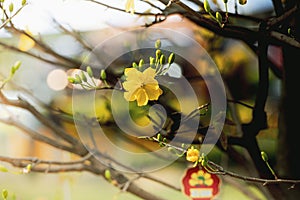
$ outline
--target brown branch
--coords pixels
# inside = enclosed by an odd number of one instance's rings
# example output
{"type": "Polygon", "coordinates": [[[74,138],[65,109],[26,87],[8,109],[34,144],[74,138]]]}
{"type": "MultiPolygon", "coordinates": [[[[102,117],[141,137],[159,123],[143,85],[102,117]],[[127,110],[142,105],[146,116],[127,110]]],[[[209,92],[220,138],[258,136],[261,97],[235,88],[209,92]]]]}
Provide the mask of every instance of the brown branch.
{"type": "Polygon", "coordinates": [[[213,171],[210,171],[210,173],[214,174],[223,175],[227,175],[232,177],[235,178],[246,181],[259,183],[263,183],[263,187],[264,186],[272,184],[290,184],[293,186],[297,184],[300,184],[300,180],[286,179],[279,179],[281,178],[275,179],[266,179],[262,178],[250,177],[242,175],[232,172],[225,170],[224,168],[217,164],[211,161],[208,161],[208,164],[212,166],[217,170],[213,171]]]}
{"type": "Polygon", "coordinates": [[[58,25],[59,29],[61,29],[65,34],[69,35],[74,38],[74,39],[80,43],[83,48],[91,52],[93,51],[93,47],[92,47],[85,41],[83,39],[79,33],[73,29],[69,30],[61,24],[54,19],[53,22],[58,25]]]}
{"type": "MultiPolygon", "coordinates": [[[[9,17],[0,25],[0,29],[4,28],[8,23],[10,23],[13,18],[24,8],[26,4],[24,5],[17,10],[13,15],[9,17]]],[[[0,3],[0,7],[3,12],[5,12],[5,11],[2,5],[0,3]]]]}
{"type": "Polygon", "coordinates": [[[83,162],[86,160],[82,160],[70,162],[64,162],[50,161],[42,160],[35,158],[14,158],[2,156],[0,156],[0,161],[3,161],[10,164],[15,167],[20,168],[26,168],[30,163],[32,166],[30,170],[30,171],[34,172],[51,173],[72,172],[79,171],[79,172],[83,171],[87,171],[90,167],[83,162]]]}
{"type": "Polygon", "coordinates": [[[56,140],[45,136],[29,128],[23,124],[11,119],[12,118],[6,119],[4,119],[0,118],[0,122],[13,126],[20,129],[21,130],[25,133],[27,134],[34,140],[42,142],[59,149],[71,152],[76,153],[76,152],[73,147],[68,146],[59,142],[56,140]]]}
{"type": "Polygon", "coordinates": [[[12,51],[26,55],[42,61],[49,64],[53,65],[60,66],[67,68],[71,67],[70,66],[65,64],[66,63],[62,63],[58,62],[48,59],[44,58],[29,51],[23,51],[16,47],[11,45],[9,45],[5,43],[0,41],[0,46],[2,46],[2,47],[12,51]]]}
{"type": "MultiPolygon", "coordinates": [[[[85,0],[102,6],[109,8],[107,9],[110,9],[122,12],[129,13],[124,9],[123,9],[111,6],[107,4],[93,0],[85,0]]],[[[147,13],[135,12],[132,14],[142,16],[155,16],[163,14],[161,13],[147,13]]]]}
{"type": "MultiPolygon", "coordinates": [[[[283,183],[291,184],[293,185],[300,184],[300,180],[286,179],[276,178],[278,179],[273,179],[259,178],[246,176],[242,175],[229,171],[226,170],[221,166],[212,161],[208,160],[208,162],[207,160],[208,166],[212,167],[213,170],[208,171],[213,174],[224,175],[228,175],[235,178],[246,181],[252,182],[263,183],[264,186],[269,185],[273,185],[283,183]]],[[[187,150],[181,147],[175,146],[159,140],[155,137],[151,137],[151,141],[153,141],[161,144],[165,146],[166,147],[170,147],[182,153],[186,153],[187,150]]]]}
{"type": "Polygon", "coordinates": [[[78,155],[86,155],[87,151],[82,143],[77,139],[73,137],[67,133],[60,127],[55,123],[42,114],[33,106],[24,99],[20,98],[15,100],[9,99],[5,96],[1,90],[0,91],[0,99],[4,104],[24,109],[28,111],[32,114],[44,125],[52,130],[55,134],[74,146],[78,155]]]}

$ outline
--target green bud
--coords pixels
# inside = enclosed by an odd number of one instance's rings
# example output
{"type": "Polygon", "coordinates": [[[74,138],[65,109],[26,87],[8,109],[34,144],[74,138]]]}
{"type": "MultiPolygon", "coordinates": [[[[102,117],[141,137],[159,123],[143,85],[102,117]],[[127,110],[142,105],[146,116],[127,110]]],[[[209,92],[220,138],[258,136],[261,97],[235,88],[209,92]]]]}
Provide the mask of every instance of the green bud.
{"type": "Polygon", "coordinates": [[[239,4],[241,5],[245,5],[247,2],[247,0],[239,0],[239,4]]]}
{"type": "Polygon", "coordinates": [[[14,4],[12,3],[10,3],[9,6],[9,11],[12,12],[13,12],[14,8],[14,4]]]}
{"type": "Polygon", "coordinates": [[[5,167],[1,165],[0,166],[0,172],[8,172],[8,169],[5,167]]]}
{"type": "Polygon", "coordinates": [[[208,158],[206,156],[202,155],[201,158],[201,164],[204,168],[205,167],[208,165],[208,158]]]}
{"type": "Polygon", "coordinates": [[[5,0],[0,0],[1,3],[5,2],[3,1],[5,0]]]}
{"type": "Polygon", "coordinates": [[[216,18],[220,24],[221,22],[222,24],[222,15],[218,12],[216,12],[216,18]]]}
{"type": "Polygon", "coordinates": [[[160,58],[161,54],[161,50],[157,49],[159,50],[156,50],[156,58],[160,58]]]}
{"type": "Polygon", "coordinates": [[[26,0],[22,0],[22,6],[23,6],[28,2],[26,0]]]}
{"type": "Polygon", "coordinates": [[[14,65],[12,66],[11,70],[11,74],[13,74],[20,68],[21,64],[21,62],[20,61],[16,61],[14,65]]]}
{"type": "Polygon", "coordinates": [[[151,57],[149,57],[149,60],[150,66],[153,66],[155,62],[155,58],[151,57]]]}
{"type": "Polygon", "coordinates": [[[2,198],[5,200],[7,199],[8,195],[8,191],[5,189],[3,189],[2,192],[2,198]]]}
{"type": "Polygon", "coordinates": [[[72,77],[68,77],[68,81],[73,84],[76,82],[76,79],[72,77]]]}
{"type": "Polygon", "coordinates": [[[90,78],[94,77],[93,76],[93,72],[90,66],[87,66],[86,71],[90,78]]]}
{"type": "Polygon", "coordinates": [[[161,55],[160,60],[160,64],[164,65],[166,63],[166,59],[164,55],[161,55]]]}
{"type": "Polygon", "coordinates": [[[134,61],[132,64],[132,67],[137,69],[138,67],[138,66],[134,61]]]}
{"type": "Polygon", "coordinates": [[[100,79],[102,80],[106,80],[106,73],[104,69],[102,69],[100,73],[100,79]]]}
{"type": "Polygon", "coordinates": [[[262,150],[261,155],[262,159],[266,162],[268,161],[268,157],[266,153],[263,151],[262,150]]]}
{"type": "Polygon", "coordinates": [[[111,173],[109,169],[106,169],[104,173],[104,177],[108,180],[110,181],[111,179],[111,173]]]}
{"type": "Polygon", "coordinates": [[[29,163],[26,167],[28,173],[31,171],[32,167],[31,163],[30,165],[29,163]]]}
{"type": "Polygon", "coordinates": [[[156,40],[155,44],[155,48],[158,49],[161,47],[161,40],[159,39],[157,40],[156,40]]]}
{"type": "Polygon", "coordinates": [[[208,2],[208,0],[204,0],[204,8],[206,12],[210,13],[210,6],[208,2]]]}
{"type": "Polygon", "coordinates": [[[159,132],[159,134],[157,134],[157,139],[158,141],[162,141],[162,136],[159,132]]]}
{"type": "Polygon", "coordinates": [[[143,67],[144,64],[144,60],[142,59],[140,59],[139,63],[139,67],[143,67]]]}
{"type": "Polygon", "coordinates": [[[82,70],[81,73],[81,78],[83,82],[87,82],[87,78],[84,72],[82,70]]]}
{"type": "Polygon", "coordinates": [[[228,3],[228,0],[223,0],[223,1],[225,4],[228,3]]]}
{"type": "Polygon", "coordinates": [[[81,77],[77,74],[75,76],[75,84],[79,84],[82,83],[81,77]]]}
{"type": "Polygon", "coordinates": [[[175,54],[173,53],[172,52],[169,56],[168,60],[168,64],[172,64],[174,62],[175,58],[175,54]]]}

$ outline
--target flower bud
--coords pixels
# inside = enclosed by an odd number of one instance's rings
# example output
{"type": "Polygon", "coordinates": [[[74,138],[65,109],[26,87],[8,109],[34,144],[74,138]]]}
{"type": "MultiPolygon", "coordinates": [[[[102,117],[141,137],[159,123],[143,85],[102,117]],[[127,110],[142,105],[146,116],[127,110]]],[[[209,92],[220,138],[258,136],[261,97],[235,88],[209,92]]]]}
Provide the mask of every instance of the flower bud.
{"type": "Polygon", "coordinates": [[[142,59],[140,59],[139,64],[138,66],[141,67],[143,67],[144,63],[144,60],[142,59]]]}
{"type": "Polygon", "coordinates": [[[132,64],[132,67],[137,69],[138,67],[138,66],[134,61],[132,64]]]}
{"type": "Polygon", "coordinates": [[[175,54],[173,53],[172,52],[169,56],[168,60],[168,64],[172,64],[174,62],[175,58],[175,54]]]}
{"type": "Polygon", "coordinates": [[[157,49],[159,50],[156,50],[156,58],[160,58],[161,54],[161,50],[157,49]]]}
{"type": "Polygon", "coordinates": [[[28,2],[26,0],[22,0],[22,6],[23,6],[28,2]]]}
{"type": "Polygon", "coordinates": [[[149,63],[151,68],[153,66],[155,62],[155,58],[151,57],[149,57],[149,63]]]}
{"type": "Polygon", "coordinates": [[[91,79],[93,76],[93,72],[90,66],[87,66],[86,71],[88,74],[91,79]]]}
{"type": "Polygon", "coordinates": [[[219,23],[222,23],[222,14],[221,16],[220,12],[216,12],[216,18],[219,23]]]}
{"type": "Polygon", "coordinates": [[[162,141],[162,136],[159,132],[159,134],[157,134],[157,139],[158,141],[162,141]]]}
{"type": "Polygon", "coordinates": [[[76,82],[76,79],[72,77],[68,77],[68,81],[73,84],[76,82]]]}
{"type": "Polygon", "coordinates": [[[9,11],[12,12],[13,12],[14,8],[14,4],[12,3],[10,3],[9,6],[9,11]]]}
{"type": "Polygon", "coordinates": [[[161,55],[160,60],[160,64],[164,65],[166,63],[166,59],[164,55],[161,55]]]}
{"type": "Polygon", "coordinates": [[[83,82],[87,82],[87,78],[84,72],[82,70],[81,73],[81,78],[83,82]]]}
{"type": "Polygon", "coordinates": [[[8,195],[8,191],[5,189],[3,189],[2,192],[2,198],[5,200],[7,199],[8,195]]]}
{"type": "Polygon", "coordinates": [[[262,159],[266,162],[268,161],[268,157],[266,153],[263,151],[262,150],[261,155],[262,159]]]}
{"type": "Polygon", "coordinates": [[[109,169],[106,169],[104,173],[104,176],[107,180],[111,181],[111,173],[109,169]]]}
{"type": "Polygon", "coordinates": [[[0,172],[8,172],[7,168],[1,165],[0,166],[0,172]]]}
{"type": "Polygon", "coordinates": [[[100,73],[100,79],[102,80],[106,80],[106,73],[104,69],[102,69],[100,73]]]}
{"type": "Polygon", "coordinates": [[[223,1],[225,4],[228,3],[228,0],[223,0],[223,1]]]}
{"type": "Polygon", "coordinates": [[[210,11],[210,6],[208,2],[208,0],[204,0],[204,7],[205,11],[209,13],[210,11]]]}
{"type": "Polygon", "coordinates": [[[14,65],[12,66],[11,70],[11,74],[13,74],[18,70],[21,65],[21,62],[20,61],[16,61],[14,65]]]}
{"type": "Polygon", "coordinates": [[[82,83],[81,77],[77,74],[75,76],[75,84],[79,84],[82,83]]]}
{"type": "Polygon", "coordinates": [[[239,4],[241,5],[245,5],[247,2],[247,0],[239,0],[239,4]]]}
{"type": "Polygon", "coordinates": [[[155,48],[159,49],[161,46],[161,40],[159,39],[157,40],[156,40],[155,44],[155,48]]]}

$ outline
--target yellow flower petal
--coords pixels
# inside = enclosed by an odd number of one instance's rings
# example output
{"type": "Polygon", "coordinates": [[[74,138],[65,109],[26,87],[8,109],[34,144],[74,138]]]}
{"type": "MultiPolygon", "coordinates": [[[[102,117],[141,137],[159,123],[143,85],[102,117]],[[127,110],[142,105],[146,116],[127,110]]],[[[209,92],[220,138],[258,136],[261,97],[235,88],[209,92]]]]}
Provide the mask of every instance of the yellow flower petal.
{"type": "Polygon", "coordinates": [[[138,106],[143,106],[147,105],[149,98],[148,100],[148,96],[145,90],[141,88],[139,89],[138,90],[136,96],[137,96],[137,100],[138,106]]]}
{"type": "Polygon", "coordinates": [[[138,106],[142,106],[147,105],[148,101],[151,100],[157,100],[159,97],[163,92],[159,87],[158,82],[155,78],[156,73],[155,69],[149,68],[148,68],[142,72],[141,72],[135,68],[125,68],[124,73],[125,77],[126,75],[126,80],[123,84],[123,88],[127,91],[124,92],[124,98],[128,101],[132,101],[137,100],[138,106]]]}
{"type": "Polygon", "coordinates": [[[126,92],[124,94],[124,98],[128,101],[133,101],[137,99],[137,95],[136,94],[138,90],[134,90],[136,91],[132,91],[126,92]]]}
{"type": "Polygon", "coordinates": [[[144,85],[144,90],[145,88],[146,92],[148,95],[149,100],[157,100],[162,93],[162,91],[157,84],[146,84],[148,85],[144,85]]]}
{"type": "Polygon", "coordinates": [[[150,77],[154,78],[156,74],[156,70],[150,67],[148,68],[146,70],[145,69],[143,73],[146,77],[150,77]]]}
{"type": "Polygon", "coordinates": [[[130,80],[128,81],[127,81],[123,83],[123,87],[126,91],[130,91],[132,90],[134,91],[142,86],[140,82],[136,80],[130,80]]]}
{"type": "Polygon", "coordinates": [[[134,68],[125,68],[124,73],[125,76],[128,76],[129,71],[136,69],[134,68]]]}

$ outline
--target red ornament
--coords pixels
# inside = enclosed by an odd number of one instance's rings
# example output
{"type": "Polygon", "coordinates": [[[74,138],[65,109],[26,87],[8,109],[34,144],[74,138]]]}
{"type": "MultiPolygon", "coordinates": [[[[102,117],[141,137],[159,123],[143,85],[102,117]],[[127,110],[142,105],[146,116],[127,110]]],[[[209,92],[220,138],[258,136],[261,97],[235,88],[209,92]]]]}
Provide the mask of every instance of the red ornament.
{"type": "Polygon", "coordinates": [[[193,168],[189,168],[186,172],[182,180],[183,192],[193,200],[211,200],[218,195],[219,191],[219,186],[221,182],[220,178],[216,175],[215,174],[211,174],[204,169],[204,168],[195,167],[193,168]]]}

